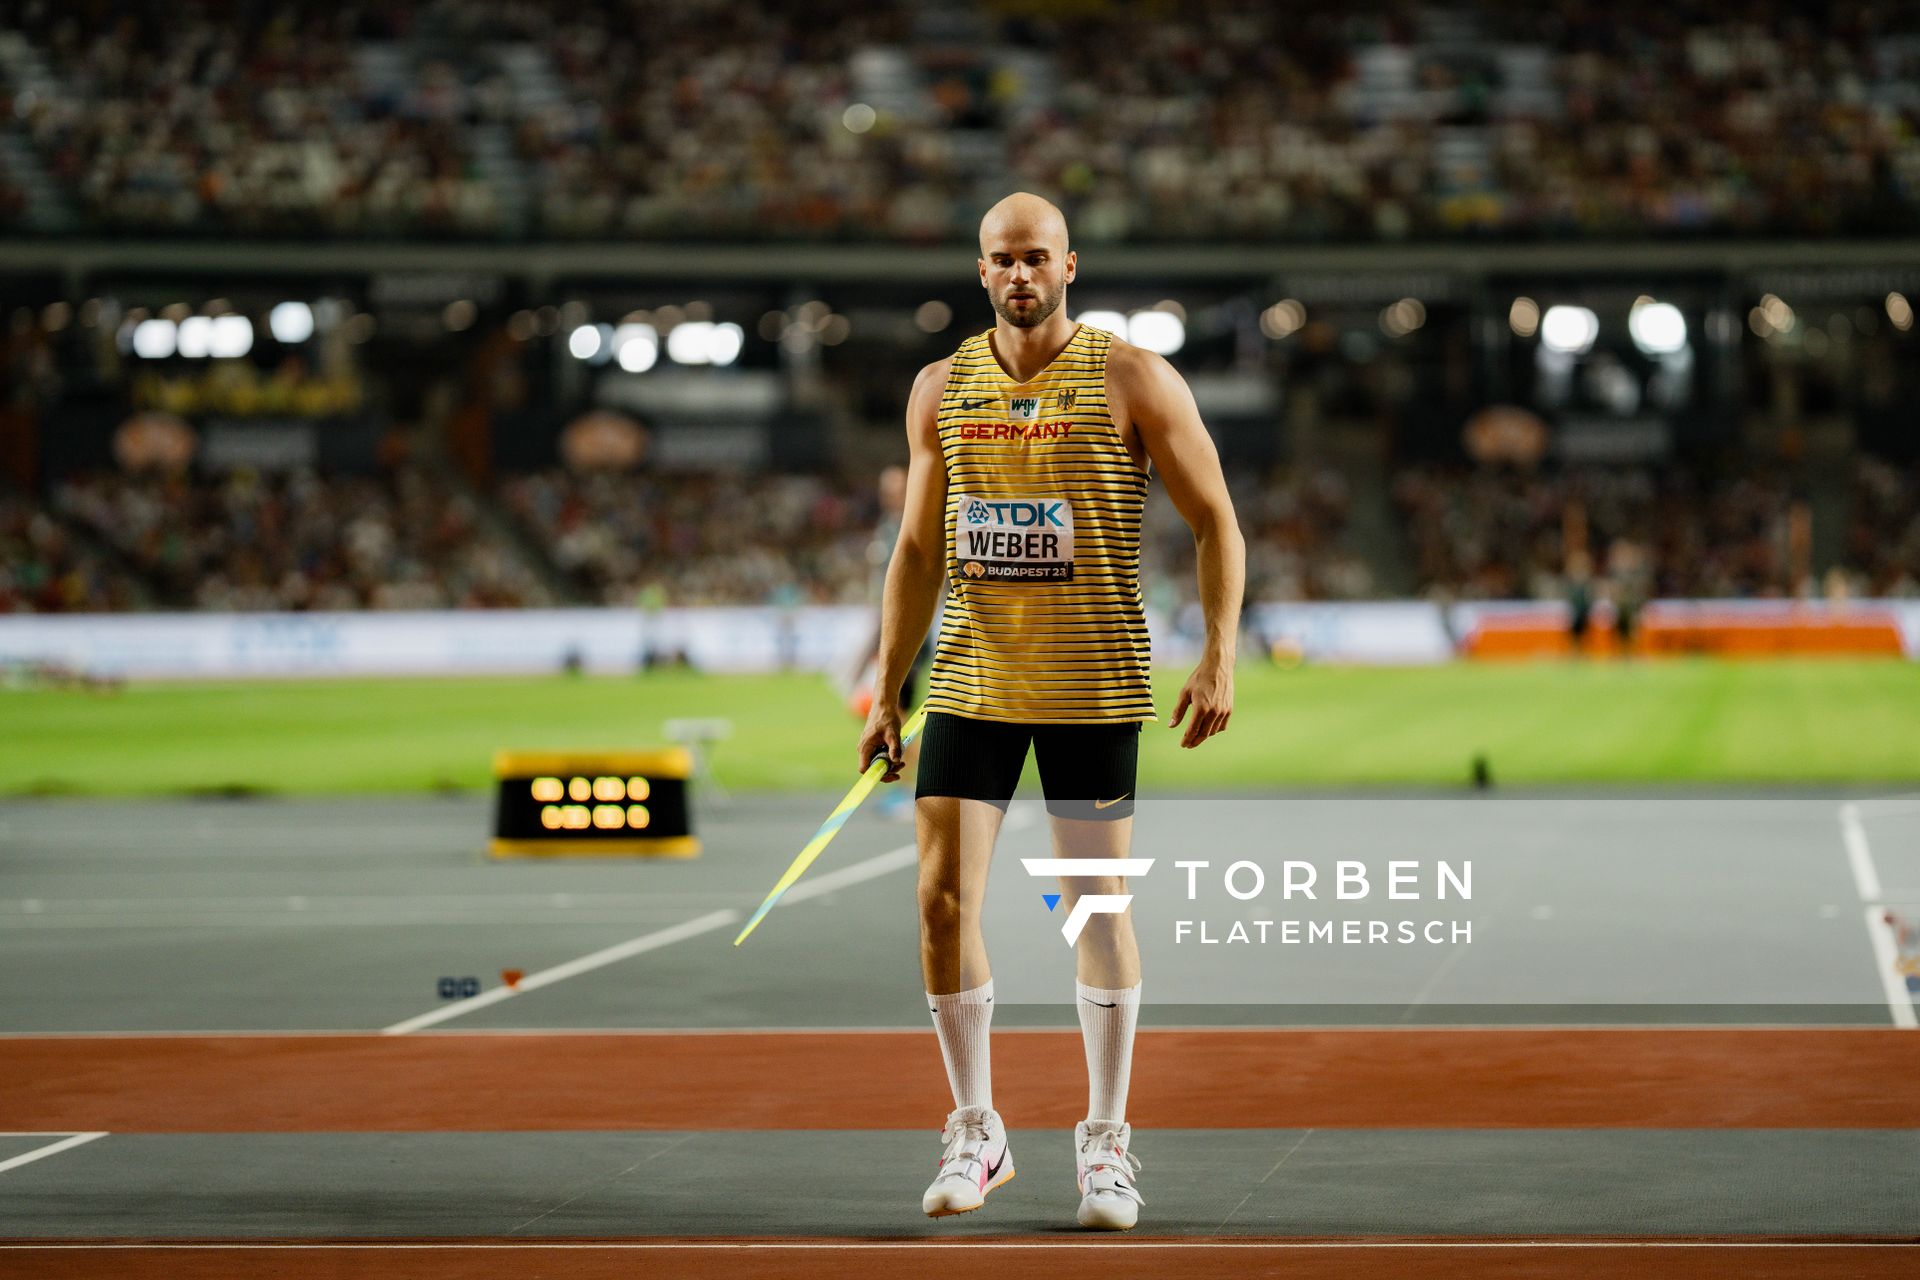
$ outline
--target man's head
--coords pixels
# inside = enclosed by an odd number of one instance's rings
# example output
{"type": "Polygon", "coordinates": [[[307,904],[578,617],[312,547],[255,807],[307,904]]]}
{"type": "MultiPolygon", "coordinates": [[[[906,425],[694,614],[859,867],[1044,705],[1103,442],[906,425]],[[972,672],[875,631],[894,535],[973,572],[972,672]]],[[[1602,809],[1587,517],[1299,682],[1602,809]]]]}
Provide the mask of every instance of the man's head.
{"type": "Polygon", "coordinates": [[[1006,197],[988,211],[980,225],[980,277],[996,312],[1007,325],[1028,329],[1044,323],[1062,305],[1066,285],[1074,279],[1077,258],[1069,249],[1065,217],[1052,203],[1023,191],[1006,197]]]}

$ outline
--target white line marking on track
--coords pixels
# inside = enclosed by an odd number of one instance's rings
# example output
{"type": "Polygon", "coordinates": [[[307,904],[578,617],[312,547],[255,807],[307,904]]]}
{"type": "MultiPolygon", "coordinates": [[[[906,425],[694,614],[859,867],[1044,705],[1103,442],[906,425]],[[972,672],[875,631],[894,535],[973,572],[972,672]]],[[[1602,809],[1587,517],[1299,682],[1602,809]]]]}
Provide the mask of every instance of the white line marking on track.
{"type": "MultiPolygon", "coordinates": [[[[382,1034],[401,1035],[445,1022],[469,1012],[610,964],[739,922],[745,915],[736,909],[723,909],[662,929],[522,978],[516,990],[500,986],[382,1029],[382,1034]]],[[[917,845],[910,843],[796,885],[786,896],[787,902],[804,901],[917,864],[917,845]]],[[[1031,824],[1031,816],[1009,823],[1017,829],[1031,824]]]]}
{"type": "MultiPolygon", "coordinates": [[[[111,898],[0,898],[0,911],[16,905],[21,912],[47,912],[122,913],[179,910],[257,914],[271,909],[328,910],[469,910],[516,914],[543,908],[573,909],[577,906],[574,895],[562,893],[502,893],[494,894],[283,895],[240,897],[219,896],[111,898]]],[[[726,905],[738,899],[738,893],[706,892],[595,892],[589,901],[597,908],[640,908],[663,901],[675,901],[684,905],[726,905]]]]}
{"type": "Polygon", "coordinates": [[[444,1022],[525,992],[547,986],[595,969],[736,923],[743,918],[739,911],[726,908],[653,932],[523,977],[516,988],[495,987],[476,996],[453,1001],[426,1013],[382,1029],[382,1034],[399,1035],[444,1022]]]}
{"type": "Polygon", "coordinates": [[[204,914],[143,915],[130,917],[73,913],[46,914],[4,920],[6,928],[44,932],[100,930],[204,930],[223,929],[243,931],[423,927],[627,925],[678,922],[680,912],[651,909],[572,911],[562,912],[541,908],[523,912],[418,914],[361,912],[289,912],[276,915],[204,914]]]}
{"type": "Polygon", "coordinates": [[[917,846],[909,843],[857,863],[802,881],[792,887],[784,897],[786,902],[804,901],[899,870],[917,865],[917,846]]]}
{"type": "Polygon", "coordinates": [[[1610,1250],[1615,1249],[1759,1250],[1920,1249],[1920,1243],[1903,1240],[1810,1241],[1617,1240],[1387,1241],[1310,1241],[1126,1240],[1084,1239],[1031,1242],[944,1238],[902,1241],[624,1241],[578,1242],[560,1241],[419,1243],[415,1242],[166,1242],[0,1243],[0,1251],[67,1250],[209,1250],[258,1251],[327,1250],[356,1251],[413,1250],[680,1250],[685,1251],[856,1250],[1096,1249],[1368,1250],[1385,1249],[1505,1250],[1524,1249],[1610,1250]]]}
{"type": "MultiPolygon", "coordinates": [[[[107,1136],[107,1131],[75,1133],[61,1140],[0,1162],[0,1174],[58,1153],[107,1136]]],[[[0,1137],[27,1136],[48,1136],[36,1133],[0,1133],[0,1137]]]]}
{"type": "Polygon", "coordinates": [[[611,1185],[640,1167],[671,1152],[691,1140],[696,1134],[689,1132],[649,1153],[638,1160],[610,1176],[595,1175],[586,1185],[565,1200],[555,1204],[531,1218],[514,1226],[509,1234],[518,1235],[527,1228],[574,1203],[587,1195],[611,1185]]]}
{"type": "MultiPolygon", "coordinates": [[[[910,842],[843,868],[804,880],[788,891],[783,900],[788,903],[812,899],[895,871],[917,866],[917,843],[910,842]]],[[[1002,829],[1008,831],[1024,830],[1036,824],[1032,810],[1024,807],[1012,807],[1003,821],[1002,829]]]]}
{"type": "Polygon", "coordinates": [[[1273,1176],[1304,1144],[1316,1131],[1309,1128],[1284,1152],[1258,1183],[1248,1191],[1241,1201],[1222,1219],[1218,1229],[1224,1230],[1227,1224],[1273,1176]]]}
{"type": "Polygon", "coordinates": [[[1454,943],[1450,951],[1435,968],[1409,1002],[1400,1019],[1404,1023],[1427,1005],[1427,1001],[1437,987],[1451,972],[1454,967],[1467,955],[1469,944],[1465,942],[1454,943]]]}
{"type": "MultiPolygon", "coordinates": [[[[1640,1032],[1653,1028],[1661,1031],[1701,1033],[1769,1031],[1853,1032],[1882,1030],[1878,1024],[1852,1021],[1764,1022],[1632,1022],[1628,1021],[1431,1023],[1412,1026],[1398,1020],[1355,1024],[1349,1021],[1291,1022],[1286,1025],[1219,1023],[1176,1023],[1141,1025],[1140,1033],[1259,1033],[1283,1036],[1328,1032],[1449,1033],[1601,1031],[1640,1032]]],[[[467,1036],[700,1036],[918,1034],[925,1031],[920,1025],[903,1022],[895,1024],[849,1024],[722,1026],[535,1026],[456,1029],[440,1034],[467,1036]]],[[[384,1033],[360,1028],[269,1029],[249,1028],[203,1029],[63,1030],[0,1031],[0,1041],[91,1039],[108,1040],[250,1038],[344,1038],[376,1036],[384,1033]]],[[[1076,1025],[1065,1022],[1055,1025],[1012,1025],[995,1028],[995,1034],[1079,1033],[1076,1025]]]]}
{"type": "Polygon", "coordinates": [[[1864,908],[1866,925],[1886,1000],[1895,1025],[1904,1029],[1920,1029],[1920,1019],[1904,976],[1897,967],[1898,955],[1897,943],[1892,928],[1887,922],[1885,908],[1876,903],[1864,908]]]}
{"type": "MultiPolygon", "coordinates": [[[[1412,1026],[1399,1022],[1294,1022],[1282,1027],[1268,1024],[1196,1023],[1155,1024],[1139,1027],[1140,1033],[1261,1033],[1282,1036],[1327,1032],[1448,1033],[1598,1031],[1642,1032],[1651,1024],[1623,1021],[1425,1024],[1412,1026]]],[[[723,1027],[566,1026],[458,1028],[441,1034],[465,1036],[687,1036],[924,1034],[924,1026],[906,1022],[888,1025],[802,1025],[723,1027]]],[[[0,1031],[0,1040],[82,1039],[133,1040],[171,1038],[281,1038],[364,1037],[382,1034],[373,1030],[329,1028],[299,1029],[218,1028],[197,1030],[153,1029],[124,1030],[0,1031]]],[[[1856,1022],[1662,1022],[1656,1025],[1658,1030],[1696,1032],[1807,1031],[1848,1032],[1880,1030],[1879,1025],[1856,1022]]],[[[1064,1022],[1058,1025],[1013,1025],[996,1028],[994,1034],[1080,1033],[1076,1025],[1064,1022]]]]}
{"type": "Polygon", "coordinates": [[[1862,902],[1877,903],[1882,900],[1883,892],[1857,805],[1849,803],[1841,806],[1839,816],[1842,835],[1859,898],[1862,902]]]}
{"type": "Polygon", "coordinates": [[[1898,942],[1886,917],[1887,911],[1882,901],[1883,892],[1857,803],[1849,802],[1840,806],[1839,817],[1843,840],[1859,896],[1864,904],[1864,918],[1877,972],[1894,1026],[1903,1029],[1920,1029],[1920,1021],[1904,975],[1899,968],[1898,942]]]}

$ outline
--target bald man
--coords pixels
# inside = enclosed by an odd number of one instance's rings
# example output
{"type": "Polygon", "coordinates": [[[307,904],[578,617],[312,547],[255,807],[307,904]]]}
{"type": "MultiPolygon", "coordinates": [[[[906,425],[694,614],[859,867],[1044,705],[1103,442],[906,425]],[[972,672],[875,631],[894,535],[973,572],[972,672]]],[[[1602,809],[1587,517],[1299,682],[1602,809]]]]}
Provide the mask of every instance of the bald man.
{"type": "MultiPolygon", "coordinates": [[[[999,322],[917,376],[906,411],[910,458],[901,530],[887,569],[874,704],[857,748],[861,765],[884,752],[892,781],[901,768],[899,689],[933,616],[944,573],[950,589],[932,669],[916,791],[922,970],[953,1098],[938,1175],[922,1198],[931,1217],[971,1211],[1014,1174],[1004,1125],[992,1103],[989,1036],[994,991],[979,917],[995,838],[1030,751],[1038,766],[1057,857],[1115,859],[1129,854],[1141,725],[1155,719],[1139,573],[1139,526],[1152,468],[1194,533],[1207,642],[1169,720],[1189,749],[1227,728],[1245,552],[1214,448],[1183,380],[1163,358],[1069,318],[1063,302],[1078,268],[1063,215],[1048,201],[1020,192],[996,204],[981,222],[978,276],[999,322]]],[[[1075,947],[1078,1005],[1089,1076],[1089,1111],[1074,1133],[1081,1226],[1130,1229],[1142,1204],[1125,1111],[1142,979],[1130,913],[1089,915],[1075,947]]],[[[1070,914],[1081,896],[1125,894],[1122,877],[1063,878],[1058,911],[1070,914]]]]}

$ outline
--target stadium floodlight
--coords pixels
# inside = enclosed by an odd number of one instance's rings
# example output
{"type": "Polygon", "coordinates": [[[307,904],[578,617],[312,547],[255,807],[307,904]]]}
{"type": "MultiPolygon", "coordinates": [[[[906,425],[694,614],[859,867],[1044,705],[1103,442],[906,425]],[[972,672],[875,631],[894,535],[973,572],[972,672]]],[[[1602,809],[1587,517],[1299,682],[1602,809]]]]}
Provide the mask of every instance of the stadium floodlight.
{"type": "Polygon", "coordinates": [[[1532,338],[1538,331],[1541,315],[1538,305],[1531,297],[1519,296],[1514,299],[1510,307],[1508,320],[1511,332],[1516,336],[1522,338],[1532,338]]]}
{"type": "Polygon", "coordinates": [[[952,321],[952,308],[945,301],[931,300],[919,306],[915,313],[915,324],[922,332],[930,334],[945,330],[952,321]]]}
{"type": "Polygon", "coordinates": [[[214,318],[211,322],[211,330],[208,343],[208,353],[215,358],[242,358],[251,351],[254,339],[253,326],[247,317],[235,314],[226,314],[214,318]]]}
{"type": "Polygon", "coordinates": [[[1079,323],[1101,329],[1124,337],[1128,331],[1127,318],[1122,312],[1109,310],[1093,310],[1082,313],[1077,319],[1079,323]]]}
{"type": "Polygon", "coordinates": [[[176,350],[177,336],[175,323],[167,319],[152,318],[141,321],[133,328],[132,347],[135,354],[144,359],[162,359],[172,356],[176,350]]]}
{"type": "Polygon", "coordinates": [[[292,345],[306,342],[314,333],[315,323],[313,310],[307,303],[299,301],[284,301],[274,306],[269,315],[269,328],[275,340],[283,344],[292,345]]]}
{"type": "Polygon", "coordinates": [[[673,327],[667,335],[667,352],[670,359],[676,363],[686,365],[706,364],[711,362],[709,346],[714,326],[711,321],[685,321],[673,327]]]}
{"type": "Polygon", "coordinates": [[[182,320],[178,326],[177,343],[177,354],[184,358],[191,359],[205,358],[209,355],[213,329],[213,321],[211,317],[196,315],[182,320]]]}
{"type": "Polygon", "coordinates": [[[1687,325],[1681,311],[1671,303],[1648,301],[1635,305],[1630,311],[1628,325],[1630,336],[1640,351],[1648,355],[1673,355],[1685,349],[1688,341],[1687,325]]]}
{"type": "Polygon", "coordinates": [[[1260,313],[1260,327],[1264,335],[1273,340],[1278,341],[1289,337],[1303,327],[1306,321],[1305,306],[1296,299],[1286,298],[1270,306],[1260,313]]]}
{"type": "Polygon", "coordinates": [[[597,327],[590,325],[581,325],[573,330],[569,336],[568,343],[569,352],[574,358],[584,361],[590,359],[599,352],[601,345],[601,337],[597,327]]]}
{"type": "Polygon", "coordinates": [[[1423,303],[1416,298],[1405,297],[1382,309],[1379,316],[1379,326],[1386,335],[1393,338],[1401,338],[1413,333],[1424,325],[1427,313],[1423,303]]]}
{"type": "Polygon", "coordinates": [[[1797,319],[1792,307],[1775,294],[1769,293],[1763,296],[1757,309],[1761,314],[1762,322],[1773,334],[1784,335],[1790,333],[1795,327],[1797,319]]]}
{"type": "Polygon", "coordinates": [[[1908,332],[1914,324],[1914,311],[1910,302],[1902,292],[1892,291],[1887,294],[1884,300],[1885,310],[1890,322],[1899,331],[1908,332]]]}
{"type": "Polygon", "coordinates": [[[659,344],[657,332],[651,324],[621,324],[614,331],[612,346],[621,369],[633,373],[646,372],[658,362],[659,344]]]}
{"type": "Polygon", "coordinates": [[[1126,335],[1129,342],[1165,357],[1179,351],[1184,344],[1185,327],[1179,316],[1170,312],[1158,310],[1134,312],[1126,321],[1126,335]]]}
{"type": "Polygon", "coordinates": [[[1539,332],[1542,344],[1549,350],[1566,354],[1582,354],[1590,350],[1596,341],[1599,329],[1597,316],[1591,309],[1579,306],[1555,305],[1547,309],[1540,321],[1539,332]]]}
{"type": "Polygon", "coordinates": [[[732,322],[722,322],[712,326],[706,341],[706,353],[709,360],[714,366],[727,366],[733,364],[740,356],[744,342],[744,333],[741,326],[732,322]]]}

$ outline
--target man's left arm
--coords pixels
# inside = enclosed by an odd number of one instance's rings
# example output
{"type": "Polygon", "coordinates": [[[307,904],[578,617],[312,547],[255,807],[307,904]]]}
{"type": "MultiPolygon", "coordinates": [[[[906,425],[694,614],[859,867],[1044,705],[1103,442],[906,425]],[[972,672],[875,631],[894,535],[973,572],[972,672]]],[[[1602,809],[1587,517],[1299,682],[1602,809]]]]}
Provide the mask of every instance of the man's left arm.
{"type": "Polygon", "coordinates": [[[1201,659],[1182,689],[1169,727],[1176,727],[1192,711],[1181,745],[1190,749],[1225,729],[1232,711],[1234,663],[1245,580],[1245,549],[1215,446],[1203,424],[1190,389],[1164,357],[1135,348],[1124,371],[1126,410],[1170,497],[1195,536],[1199,595],[1207,631],[1201,659]]]}

